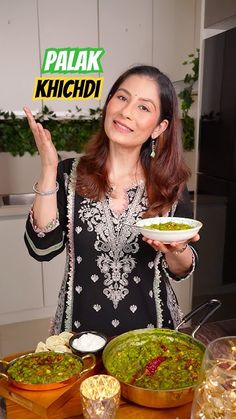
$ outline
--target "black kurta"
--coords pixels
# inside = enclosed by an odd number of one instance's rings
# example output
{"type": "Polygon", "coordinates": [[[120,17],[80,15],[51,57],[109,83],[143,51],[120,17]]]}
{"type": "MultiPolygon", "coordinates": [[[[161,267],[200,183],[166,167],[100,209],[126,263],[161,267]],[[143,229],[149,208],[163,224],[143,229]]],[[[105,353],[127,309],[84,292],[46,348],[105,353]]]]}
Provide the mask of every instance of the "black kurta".
{"type": "MultiPolygon", "coordinates": [[[[151,246],[144,242],[136,228],[130,226],[142,218],[142,214],[147,208],[147,200],[144,181],[127,190],[129,205],[121,214],[117,214],[112,211],[109,204],[109,196],[98,202],[90,200],[75,193],[77,159],[68,159],[59,163],[58,170],[59,189],[58,194],[58,208],[59,220],[45,230],[41,231],[33,226],[31,218],[27,219],[25,241],[30,254],[39,261],[48,261],[61,252],[66,245],[67,259],[64,278],[59,295],[58,306],[51,333],[56,334],[63,330],[73,330],[78,332],[84,330],[98,330],[110,336],[116,335],[132,329],[152,327],[165,327],[174,328],[181,318],[181,312],[169,280],[171,277],[176,280],[185,279],[176,277],[169,272],[163,254],[154,250],[151,246]]],[[[179,202],[174,205],[168,215],[192,218],[192,209],[187,189],[179,202]]],[[[193,263],[191,271],[186,277],[187,279],[194,269],[196,253],[193,248],[193,263]]]]}

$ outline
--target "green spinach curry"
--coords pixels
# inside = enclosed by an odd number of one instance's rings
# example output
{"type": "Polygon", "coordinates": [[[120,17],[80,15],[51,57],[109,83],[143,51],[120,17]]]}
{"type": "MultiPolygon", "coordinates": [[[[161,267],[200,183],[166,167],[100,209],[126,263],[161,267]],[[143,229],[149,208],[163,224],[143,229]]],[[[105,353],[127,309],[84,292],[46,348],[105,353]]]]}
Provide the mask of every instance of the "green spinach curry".
{"type": "Polygon", "coordinates": [[[174,339],[172,336],[147,336],[142,337],[137,335],[128,341],[124,341],[113,350],[106,359],[106,369],[113,375],[121,381],[139,387],[155,390],[162,390],[177,389],[192,386],[197,383],[204,350],[193,341],[189,340],[174,339]]]}
{"type": "Polygon", "coordinates": [[[180,230],[185,230],[190,229],[193,227],[190,225],[182,223],[170,222],[165,222],[167,223],[163,223],[146,225],[144,227],[148,229],[155,230],[173,231],[180,230]]]}
{"type": "Polygon", "coordinates": [[[7,371],[10,378],[19,383],[30,384],[45,384],[54,383],[66,380],[79,373],[82,371],[83,367],[82,361],[78,358],[74,357],[70,354],[66,353],[46,352],[38,352],[40,353],[31,354],[24,356],[14,361],[7,371]]]}

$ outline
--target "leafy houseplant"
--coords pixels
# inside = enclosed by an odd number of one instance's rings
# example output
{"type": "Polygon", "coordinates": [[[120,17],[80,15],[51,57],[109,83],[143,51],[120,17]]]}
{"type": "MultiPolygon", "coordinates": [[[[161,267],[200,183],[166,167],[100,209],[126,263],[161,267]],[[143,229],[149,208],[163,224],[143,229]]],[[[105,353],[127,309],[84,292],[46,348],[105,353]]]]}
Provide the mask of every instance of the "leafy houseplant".
{"type": "Polygon", "coordinates": [[[192,67],[191,72],[186,74],[184,80],[185,87],[178,95],[181,101],[181,109],[182,113],[181,117],[183,129],[183,144],[184,150],[192,150],[194,147],[194,119],[189,114],[190,108],[194,101],[193,96],[193,87],[194,83],[198,80],[199,70],[199,49],[197,49],[195,54],[188,54],[188,60],[184,61],[183,65],[191,64],[192,67]]]}
{"type": "MultiPolygon", "coordinates": [[[[36,115],[36,120],[43,123],[44,128],[47,128],[51,133],[57,151],[74,151],[78,153],[82,152],[84,145],[93,134],[98,130],[102,112],[100,108],[94,109],[90,109],[88,118],[80,114],[81,109],[77,108],[75,113],[68,111],[68,118],[64,118],[64,119],[57,117],[55,113],[44,106],[41,112],[36,115]]],[[[0,152],[9,152],[14,156],[18,155],[22,156],[27,152],[32,155],[36,153],[37,150],[33,136],[29,127],[26,117],[22,118],[17,117],[13,112],[8,112],[0,111],[0,152]]]]}
{"type": "MultiPolygon", "coordinates": [[[[52,111],[48,107],[44,106],[41,112],[36,115],[36,119],[40,122],[42,122],[44,127],[50,131],[57,151],[74,151],[78,153],[82,152],[85,144],[92,135],[98,130],[100,123],[102,111],[100,108],[89,110],[89,116],[86,117],[80,114],[81,109],[77,107],[75,112],[68,111],[68,117],[63,119],[59,117],[52,111]]],[[[16,116],[13,112],[8,112],[0,111],[0,152],[8,152],[15,156],[17,155],[22,156],[27,152],[33,156],[37,151],[34,139],[25,117],[21,118],[16,116]]],[[[194,81],[198,80],[199,60],[199,48],[196,54],[188,54],[188,60],[183,63],[183,65],[192,64],[192,69],[191,73],[187,73],[184,79],[185,88],[178,95],[181,101],[181,105],[183,130],[183,146],[185,150],[192,150],[194,147],[194,119],[189,115],[189,111],[193,102],[192,93],[194,81]]]]}

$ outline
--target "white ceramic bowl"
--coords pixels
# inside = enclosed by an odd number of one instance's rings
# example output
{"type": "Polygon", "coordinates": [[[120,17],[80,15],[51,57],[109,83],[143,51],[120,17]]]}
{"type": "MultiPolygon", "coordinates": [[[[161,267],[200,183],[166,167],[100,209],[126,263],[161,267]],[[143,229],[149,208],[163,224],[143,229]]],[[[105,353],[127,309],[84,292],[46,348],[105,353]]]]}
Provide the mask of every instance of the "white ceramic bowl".
{"type": "Polygon", "coordinates": [[[105,335],[99,332],[95,331],[83,331],[78,333],[77,333],[72,336],[69,341],[69,344],[70,348],[74,354],[81,356],[92,353],[96,355],[100,355],[102,352],[107,343],[108,339],[105,335]],[[93,337],[98,338],[99,338],[99,344],[98,346],[98,342],[93,342],[93,337]],[[81,342],[82,346],[78,345],[78,341],[82,338],[81,342]]]}
{"type": "Polygon", "coordinates": [[[196,235],[202,226],[201,222],[197,220],[187,218],[175,217],[155,217],[151,218],[140,220],[136,223],[136,227],[138,227],[141,233],[145,237],[165,243],[178,242],[182,242],[190,239],[196,235]],[[182,224],[187,224],[192,227],[188,229],[174,230],[169,230],[149,229],[145,227],[154,224],[158,224],[171,222],[182,224]]]}

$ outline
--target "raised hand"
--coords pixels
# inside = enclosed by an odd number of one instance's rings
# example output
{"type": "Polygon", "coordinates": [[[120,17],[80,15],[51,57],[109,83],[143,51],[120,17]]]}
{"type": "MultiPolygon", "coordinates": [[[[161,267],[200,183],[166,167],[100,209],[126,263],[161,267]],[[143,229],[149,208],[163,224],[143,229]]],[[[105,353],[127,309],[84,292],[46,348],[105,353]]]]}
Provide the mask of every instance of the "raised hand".
{"type": "MultiPolygon", "coordinates": [[[[165,257],[169,270],[176,275],[183,276],[190,272],[192,264],[192,250],[188,245],[189,241],[178,243],[180,242],[173,242],[170,244],[165,244],[161,242],[153,240],[143,237],[142,239],[147,243],[154,248],[154,250],[162,252],[165,256],[165,257]]],[[[199,234],[198,234],[191,238],[191,242],[197,242],[200,238],[199,234]]]]}
{"type": "Polygon", "coordinates": [[[23,109],[26,115],[27,119],[35,140],[38,151],[40,155],[42,166],[42,170],[47,169],[57,169],[58,161],[58,157],[56,149],[52,141],[51,135],[49,131],[43,127],[41,123],[37,123],[29,108],[25,107],[23,109]]]}
{"type": "Polygon", "coordinates": [[[188,241],[179,243],[180,242],[173,242],[169,244],[165,244],[161,242],[150,239],[149,239],[145,237],[142,238],[143,240],[144,241],[153,247],[155,251],[160,251],[165,254],[168,253],[172,253],[181,252],[181,250],[185,248],[188,243],[192,242],[196,242],[200,239],[200,235],[198,234],[197,234],[189,240],[188,241]]]}

